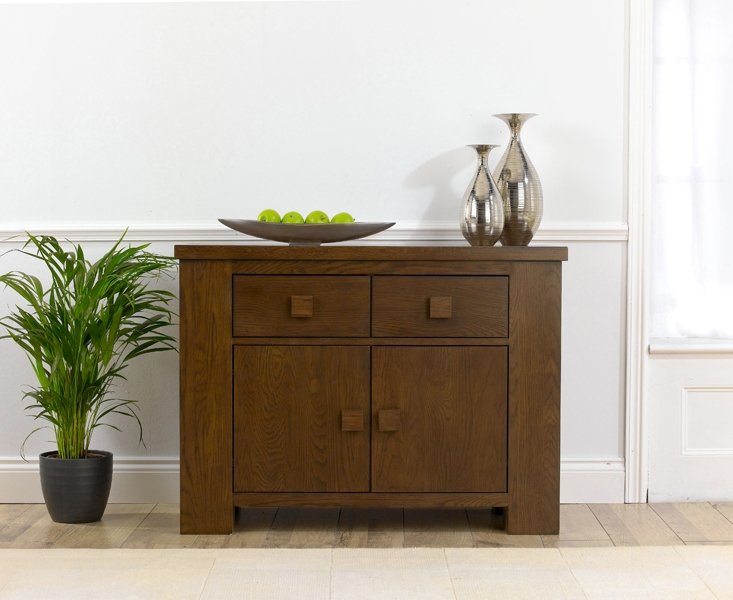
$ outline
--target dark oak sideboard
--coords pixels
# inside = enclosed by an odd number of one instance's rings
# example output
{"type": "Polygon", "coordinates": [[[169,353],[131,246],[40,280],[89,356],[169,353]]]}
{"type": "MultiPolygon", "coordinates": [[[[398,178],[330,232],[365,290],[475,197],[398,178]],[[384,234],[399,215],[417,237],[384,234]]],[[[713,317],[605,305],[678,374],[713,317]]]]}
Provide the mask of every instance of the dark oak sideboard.
{"type": "Polygon", "coordinates": [[[234,507],[261,506],[430,507],[505,507],[507,532],[515,534],[557,534],[559,530],[561,294],[561,261],[567,260],[567,247],[385,247],[373,246],[298,247],[241,245],[199,246],[176,246],[175,255],[180,261],[180,360],[181,532],[187,534],[227,534],[232,532],[234,507]]]}

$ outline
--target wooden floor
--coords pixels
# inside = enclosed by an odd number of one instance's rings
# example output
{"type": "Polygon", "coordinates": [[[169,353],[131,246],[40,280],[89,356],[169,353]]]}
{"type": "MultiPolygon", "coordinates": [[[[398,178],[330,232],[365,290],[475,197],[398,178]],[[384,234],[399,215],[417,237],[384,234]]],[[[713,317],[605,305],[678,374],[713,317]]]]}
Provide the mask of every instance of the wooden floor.
{"type": "Polygon", "coordinates": [[[234,533],[230,536],[179,535],[179,505],[171,504],[110,504],[101,522],[84,525],[64,525],[51,522],[44,505],[0,504],[0,548],[323,548],[356,547],[362,548],[417,547],[524,547],[642,546],[710,544],[733,545],[733,503],[685,503],[681,504],[582,504],[561,506],[561,533],[556,536],[511,536],[503,533],[503,516],[492,514],[491,510],[433,509],[332,509],[264,508],[239,509],[234,533]]]}

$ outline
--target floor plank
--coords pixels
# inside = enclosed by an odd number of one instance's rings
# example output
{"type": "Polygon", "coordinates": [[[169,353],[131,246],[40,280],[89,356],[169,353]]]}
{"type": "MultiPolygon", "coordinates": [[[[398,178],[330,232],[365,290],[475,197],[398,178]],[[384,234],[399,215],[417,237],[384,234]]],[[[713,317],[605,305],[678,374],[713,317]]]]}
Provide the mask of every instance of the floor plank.
{"type": "Polygon", "coordinates": [[[119,548],[124,543],[155,507],[155,504],[109,504],[106,509],[101,521],[76,525],[54,542],[52,547],[57,548],[119,548]]]}
{"type": "Polygon", "coordinates": [[[33,506],[32,504],[0,504],[0,530],[1,530],[33,506]]]}
{"type": "Polygon", "coordinates": [[[729,521],[733,524],[733,502],[716,502],[711,505],[729,521]]]}
{"type": "Polygon", "coordinates": [[[146,548],[150,549],[169,548],[185,548],[190,547],[195,543],[197,535],[180,535],[180,513],[178,504],[158,504],[153,509],[130,535],[122,545],[123,548],[146,548]]]}
{"type": "Polygon", "coordinates": [[[456,547],[473,547],[473,541],[466,511],[465,509],[404,509],[404,547],[431,547],[435,548],[456,547]]]}
{"type": "Polygon", "coordinates": [[[369,548],[396,548],[404,546],[404,535],[403,510],[387,508],[379,509],[351,508],[343,508],[341,512],[334,547],[369,548]]]}
{"type": "Polygon", "coordinates": [[[662,504],[649,504],[652,508],[665,522],[685,543],[692,542],[733,542],[733,524],[709,503],[664,503],[662,504]]]}
{"type": "Polygon", "coordinates": [[[0,539],[1,547],[34,548],[49,548],[63,536],[76,529],[79,525],[64,524],[56,523],[52,521],[44,504],[37,504],[22,513],[0,531],[0,539]],[[10,546],[6,544],[12,542],[10,546]]]}
{"type": "Polygon", "coordinates": [[[474,547],[524,548],[543,547],[543,543],[540,535],[508,535],[504,529],[504,516],[493,514],[491,509],[468,509],[467,513],[474,547]]]}
{"type": "Polygon", "coordinates": [[[72,525],[53,523],[44,505],[0,505],[0,548],[188,548],[319,548],[342,547],[360,548],[431,547],[586,547],[616,545],[632,546],[671,545],[733,545],[733,503],[679,503],[675,504],[593,505],[562,505],[560,534],[556,536],[508,536],[503,529],[503,517],[488,510],[432,509],[245,508],[238,511],[232,536],[181,536],[179,532],[179,508],[178,504],[138,505],[110,504],[100,523],[72,525]]]}
{"type": "Polygon", "coordinates": [[[281,548],[330,548],[334,545],[340,509],[336,508],[280,508],[277,513],[263,545],[264,547],[281,548]]]}
{"type": "Polygon", "coordinates": [[[591,504],[590,508],[616,546],[665,545],[683,545],[682,541],[648,504],[591,504]]]}
{"type": "Polygon", "coordinates": [[[612,545],[612,540],[595,515],[586,504],[569,504],[560,506],[560,535],[542,535],[542,541],[546,547],[588,547],[608,545],[606,541],[612,545]],[[571,545],[566,542],[573,542],[571,545]],[[584,542],[582,545],[577,542],[584,542]],[[602,542],[597,544],[594,542],[602,542]]]}
{"type": "Polygon", "coordinates": [[[719,542],[698,542],[692,541],[690,542],[685,542],[685,546],[693,546],[697,545],[702,546],[733,546],[733,542],[729,541],[719,542]]]}
{"type": "Polygon", "coordinates": [[[256,508],[241,508],[236,511],[234,530],[231,535],[200,535],[192,547],[197,548],[259,548],[263,546],[278,509],[274,508],[256,508]]]}
{"type": "Polygon", "coordinates": [[[610,538],[607,540],[552,540],[552,539],[545,541],[542,535],[546,548],[586,548],[609,547],[614,547],[614,543],[610,538]]]}

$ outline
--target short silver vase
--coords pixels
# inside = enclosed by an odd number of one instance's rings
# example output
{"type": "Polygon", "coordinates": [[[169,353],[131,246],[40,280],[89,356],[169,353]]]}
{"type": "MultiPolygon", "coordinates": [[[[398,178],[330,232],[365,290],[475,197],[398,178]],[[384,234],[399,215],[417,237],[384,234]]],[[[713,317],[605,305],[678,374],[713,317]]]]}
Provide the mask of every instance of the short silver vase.
{"type": "Polygon", "coordinates": [[[494,173],[494,177],[503,200],[505,220],[503,232],[500,239],[503,246],[524,246],[528,245],[539,227],[543,211],[543,195],[540,180],[534,167],[526,154],[520,138],[520,130],[527,120],[538,115],[530,113],[511,113],[492,115],[506,122],[510,130],[510,142],[494,173]]]}
{"type": "Polygon", "coordinates": [[[472,246],[493,246],[500,238],[504,225],[505,215],[501,196],[488,168],[488,154],[497,145],[472,145],[478,155],[479,162],[477,170],[463,197],[460,222],[463,236],[472,246]]]}

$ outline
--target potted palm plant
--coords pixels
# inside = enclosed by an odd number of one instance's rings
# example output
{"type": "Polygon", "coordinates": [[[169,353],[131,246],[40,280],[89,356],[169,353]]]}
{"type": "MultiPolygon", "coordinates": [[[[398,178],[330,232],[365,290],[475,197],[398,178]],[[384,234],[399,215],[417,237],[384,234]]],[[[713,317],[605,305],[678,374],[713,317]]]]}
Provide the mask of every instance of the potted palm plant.
{"type": "MultiPolygon", "coordinates": [[[[106,507],[112,479],[112,452],[90,449],[92,435],[99,426],[117,427],[107,420],[113,414],[128,416],[137,422],[142,443],[142,427],[136,408],[136,400],[116,398],[113,389],[131,360],[148,353],[175,349],[175,338],[168,333],[174,314],[169,306],[176,295],[153,284],[176,266],[175,260],[146,251],[148,244],[135,247],[123,245],[124,234],[104,256],[95,262],[87,260],[80,245],[71,244],[65,249],[54,237],[30,235],[22,248],[13,250],[43,262],[50,275],[50,283],[47,287],[34,275],[16,271],[0,275],[0,282],[18,293],[27,305],[0,319],[7,331],[3,338],[11,338],[22,348],[32,364],[38,383],[23,395],[30,401],[27,408],[35,420],[45,420],[54,433],[57,449],[40,455],[40,473],[43,494],[51,519],[64,524],[100,521],[106,507]]],[[[31,431],[27,438],[43,427],[31,431]]]]}

